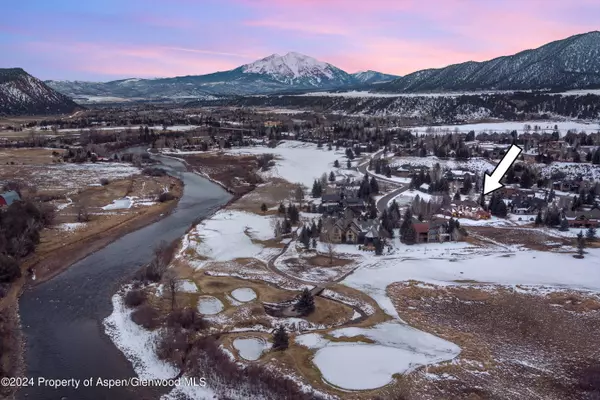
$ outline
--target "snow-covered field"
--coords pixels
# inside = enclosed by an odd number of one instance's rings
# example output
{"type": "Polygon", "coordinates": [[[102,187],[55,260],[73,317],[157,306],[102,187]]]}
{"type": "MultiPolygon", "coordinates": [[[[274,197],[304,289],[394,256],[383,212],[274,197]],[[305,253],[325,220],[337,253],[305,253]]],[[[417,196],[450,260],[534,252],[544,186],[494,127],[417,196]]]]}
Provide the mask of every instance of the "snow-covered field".
{"type": "Polygon", "coordinates": [[[426,166],[432,169],[435,164],[439,163],[442,170],[446,169],[455,170],[468,170],[481,175],[487,171],[493,171],[496,166],[484,158],[472,158],[466,161],[444,160],[433,156],[431,157],[393,157],[389,159],[391,167],[401,166],[406,164],[416,166],[426,166]]]}
{"type": "Polygon", "coordinates": [[[275,176],[286,180],[291,183],[300,183],[310,188],[315,180],[319,178],[322,174],[334,170],[333,163],[338,159],[340,166],[345,167],[345,159],[344,152],[332,150],[328,151],[326,146],[319,149],[316,144],[294,141],[286,141],[274,148],[259,147],[236,149],[229,150],[228,153],[239,154],[274,154],[278,159],[275,166],[265,173],[265,176],[275,176]]]}
{"type": "Polygon", "coordinates": [[[314,92],[302,94],[297,96],[310,97],[335,97],[358,98],[371,98],[375,97],[384,98],[413,97],[456,97],[466,95],[499,94],[504,93],[514,93],[511,91],[491,91],[469,92],[453,92],[431,93],[381,93],[365,91],[348,91],[346,92],[314,92]]]}
{"type": "Polygon", "coordinates": [[[55,228],[62,231],[73,232],[78,230],[83,229],[86,227],[86,223],[80,222],[82,223],[76,222],[78,223],[63,223],[56,226],[55,228]]]}
{"type": "MultiPolygon", "coordinates": [[[[105,131],[124,130],[129,129],[134,130],[138,130],[140,126],[118,126],[116,127],[112,126],[108,127],[104,126],[98,126],[98,127],[79,129],[58,129],[57,132],[62,133],[74,132],[77,133],[83,130],[84,132],[92,130],[105,131]]],[[[175,125],[173,126],[168,126],[166,131],[182,131],[193,130],[199,127],[195,125],[175,125]]],[[[157,131],[163,131],[163,126],[152,126],[148,128],[157,131]]],[[[36,127],[35,130],[41,131],[41,127],[36,127]]],[[[48,129],[47,133],[52,133],[52,131],[48,129]]]]}
{"type": "Polygon", "coordinates": [[[569,254],[565,254],[535,251],[518,251],[502,254],[498,251],[487,255],[482,251],[465,251],[469,246],[465,243],[444,243],[440,244],[419,245],[411,251],[390,256],[377,257],[365,254],[363,265],[345,279],[342,283],[362,291],[372,297],[387,314],[396,318],[400,318],[386,292],[386,287],[395,282],[415,280],[438,285],[454,284],[465,280],[506,285],[539,285],[600,291],[600,251],[591,249],[584,260],[575,259],[569,254]]]}
{"type": "Polygon", "coordinates": [[[140,173],[140,169],[129,164],[115,163],[86,163],[82,164],[66,163],[65,164],[45,166],[43,170],[37,169],[35,177],[36,183],[39,181],[39,186],[47,188],[55,187],[64,189],[65,187],[74,188],[84,186],[98,185],[101,178],[105,178],[112,180],[122,179],[140,173]]]}
{"type": "Polygon", "coordinates": [[[583,131],[587,133],[596,132],[600,129],[600,124],[597,122],[589,123],[578,121],[520,121],[518,122],[492,122],[454,125],[424,126],[412,127],[406,128],[416,133],[422,134],[431,133],[435,134],[437,133],[442,134],[454,132],[456,129],[460,132],[468,132],[472,130],[476,133],[487,132],[497,132],[501,133],[516,130],[520,134],[525,132],[525,125],[530,125],[533,134],[535,125],[539,127],[539,133],[547,132],[552,133],[556,124],[562,137],[568,130],[583,131]]]}
{"type": "Polygon", "coordinates": [[[541,174],[546,177],[551,178],[553,174],[560,173],[564,173],[566,178],[575,179],[580,176],[585,179],[590,179],[596,181],[600,181],[600,165],[596,165],[588,163],[557,162],[556,162],[549,165],[543,164],[537,164],[540,168],[541,174]]]}
{"type": "MultiPolygon", "coordinates": [[[[268,248],[252,240],[267,240],[273,238],[272,218],[242,211],[228,210],[222,210],[198,225],[184,236],[182,246],[178,256],[188,258],[191,250],[200,258],[218,262],[229,261],[239,258],[255,258],[266,262],[278,249],[268,248]]],[[[194,261],[192,256],[190,263],[197,268],[201,268],[205,262],[194,261]]]]}
{"type": "Polygon", "coordinates": [[[358,328],[354,327],[339,329],[329,333],[336,338],[347,337],[353,337],[362,335],[374,341],[373,345],[362,342],[337,342],[329,341],[318,334],[308,334],[297,337],[295,342],[312,349],[318,349],[314,357],[313,361],[322,373],[325,380],[334,385],[344,389],[356,390],[375,389],[390,383],[395,373],[405,373],[424,365],[450,360],[460,354],[460,348],[454,344],[425,332],[418,330],[400,322],[386,322],[371,328],[358,328]]]}

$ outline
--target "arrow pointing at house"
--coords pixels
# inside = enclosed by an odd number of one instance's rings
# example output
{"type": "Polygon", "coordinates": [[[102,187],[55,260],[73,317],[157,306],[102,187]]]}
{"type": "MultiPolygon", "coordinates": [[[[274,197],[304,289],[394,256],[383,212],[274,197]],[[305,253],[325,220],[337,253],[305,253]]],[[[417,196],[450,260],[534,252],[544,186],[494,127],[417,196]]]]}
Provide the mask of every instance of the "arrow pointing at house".
{"type": "Polygon", "coordinates": [[[486,195],[491,193],[505,186],[499,182],[514,163],[522,151],[522,149],[516,145],[513,144],[493,171],[491,175],[484,173],[484,189],[483,194],[486,195]]]}

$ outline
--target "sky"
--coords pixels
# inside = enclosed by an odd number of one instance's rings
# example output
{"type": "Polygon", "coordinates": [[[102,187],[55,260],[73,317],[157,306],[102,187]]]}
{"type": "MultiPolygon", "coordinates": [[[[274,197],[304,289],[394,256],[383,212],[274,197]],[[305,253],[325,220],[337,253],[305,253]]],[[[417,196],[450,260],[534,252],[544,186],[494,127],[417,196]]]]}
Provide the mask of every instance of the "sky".
{"type": "Polygon", "coordinates": [[[104,81],[135,77],[145,78],[196,75],[231,69],[275,53],[299,52],[332,64],[350,73],[369,69],[392,74],[403,75],[425,68],[435,68],[470,60],[481,61],[535,47],[576,34],[599,29],[600,1],[594,0],[191,0],[20,0],[2,8],[0,16],[0,68],[20,67],[40,79],[104,81]]]}

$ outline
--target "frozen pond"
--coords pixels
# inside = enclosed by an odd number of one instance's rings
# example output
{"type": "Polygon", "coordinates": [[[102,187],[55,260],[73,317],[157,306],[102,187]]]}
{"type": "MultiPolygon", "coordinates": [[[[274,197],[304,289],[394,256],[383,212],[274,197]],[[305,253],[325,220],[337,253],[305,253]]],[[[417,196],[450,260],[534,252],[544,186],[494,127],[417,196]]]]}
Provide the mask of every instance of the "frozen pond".
{"type": "Polygon", "coordinates": [[[104,210],[112,210],[127,209],[131,208],[133,203],[131,199],[127,198],[123,198],[125,199],[119,199],[115,200],[110,204],[103,207],[101,208],[104,210]]]}
{"type": "Polygon", "coordinates": [[[180,282],[179,286],[179,290],[182,292],[187,293],[196,293],[198,292],[198,288],[195,282],[185,280],[180,282]]]}
{"type": "Polygon", "coordinates": [[[210,296],[206,296],[200,298],[198,302],[198,310],[201,314],[208,315],[213,315],[217,314],[222,311],[224,307],[222,302],[218,299],[214,297],[210,296]]]}
{"type": "Polygon", "coordinates": [[[232,297],[238,301],[243,302],[248,302],[254,300],[257,296],[254,290],[250,288],[240,288],[233,290],[231,293],[232,297]]]}
{"type": "Polygon", "coordinates": [[[233,346],[238,352],[241,357],[246,360],[253,361],[259,359],[262,354],[270,347],[269,343],[265,340],[261,338],[238,338],[233,341],[233,346]]]}
{"type": "Polygon", "coordinates": [[[314,357],[313,362],[320,371],[327,382],[340,388],[352,390],[365,390],[379,388],[392,382],[394,373],[404,373],[423,363],[422,356],[406,350],[380,345],[351,343],[353,344],[332,344],[317,351],[314,357]]]}

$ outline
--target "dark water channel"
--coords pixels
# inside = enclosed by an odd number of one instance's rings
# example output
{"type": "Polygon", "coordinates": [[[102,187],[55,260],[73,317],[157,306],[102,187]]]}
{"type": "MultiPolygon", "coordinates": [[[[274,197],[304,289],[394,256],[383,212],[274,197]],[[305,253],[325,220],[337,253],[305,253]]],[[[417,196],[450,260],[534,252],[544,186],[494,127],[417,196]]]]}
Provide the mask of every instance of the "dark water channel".
{"type": "MultiPolygon", "coordinates": [[[[20,312],[26,344],[26,376],[37,381],[38,377],[68,379],[73,378],[83,380],[90,377],[115,378],[127,378],[135,375],[131,365],[105,334],[102,322],[112,311],[111,297],[128,278],[140,267],[150,261],[153,247],[162,241],[170,242],[182,236],[194,221],[209,214],[229,201],[232,196],[220,187],[197,175],[186,171],[185,167],[178,161],[163,157],[157,158],[172,175],[182,179],[185,185],[184,193],[176,209],[169,215],[153,224],[122,237],[103,249],[76,263],[63,273],[44,283],[29,289],[20,297],[20,312]]],[[[143,399],[156,397],[156,393],[142,389],[120,388],[107,389],[100,387],[55,389],[35,386],[19,390],[18,399],[143,399]]],[[[52,257],[62,257],[58,252],[52,257]]]]}

